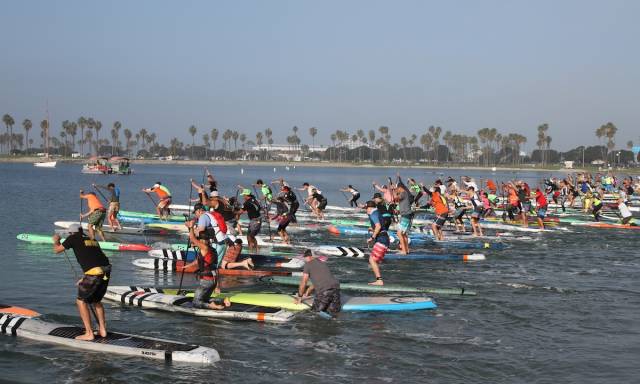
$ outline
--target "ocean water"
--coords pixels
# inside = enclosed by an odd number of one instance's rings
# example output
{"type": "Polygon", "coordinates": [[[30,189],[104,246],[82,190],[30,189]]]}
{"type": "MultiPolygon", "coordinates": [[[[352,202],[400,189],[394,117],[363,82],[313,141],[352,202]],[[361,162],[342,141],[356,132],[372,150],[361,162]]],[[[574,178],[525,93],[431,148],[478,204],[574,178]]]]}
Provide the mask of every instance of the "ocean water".
{"type": "MultiPolygon", "coordinates": [[[[437,310],[400,313],[344,313],[332,322],[307,314],[282,325],[218,321],[106,303],[109,329],[183,341],[216,348],[223,359],[213,366],[205,367],[82,351],[0,335],[0,381],[86,383],[100,382],[153,383],[209,382],[348,383],[359,381],[378,383],[428,382],[433,383],[634,383],[639,381],[640,331],[639,232],[571,227],[570,231],[547,233],[526,242],[513,242],[508,250],[487,252],[487,261],[474,263],[419,261],[388,261],[381,266],[386,282],[417,286],[464,287],[478,291],[478,297],[432,296],[439,306],[437,310]]],[[[175,203],[187,202],[190,178],[201,180],[204,168],[195,166],[134,165],[134,176],[98,176],[81,174],[79,165],[61,164],[55,169],[37,169],[30,164],[0,164],[0,245],[0,302],[27,307],[45,314],[48,320],[78,325],[73,274],[63,255],[54,255],[49,247],[16,241],[17,233],[53,234],[55,220],[78,220],[80,189],[90,190],[91,183],[116,182],[122,190],[122,209],[152,212],[153,206],[140,189],[160,180],[172,190],[175,203]]],[[[439,177],[466,175],[497,180],[524,179],[534,186],[550,174],[528,173],[408,169],[277,167],[232,167],[211,167],[225,193],[233,195],[235,186],[282,176],[295,186],[307,181],[320,187],[332,205],[345,205],[345,198],[337,189],[351,183],[362,192],[363,200],[372,194],[371,180],[383,181],[397,172],[430,183],[439,177]]],[[[135,269],[131,262],[143,253],[108,253],[114,267],[112,285],[177,285],[179,277],[135,269]]],[[[333,258],[327,262],[341,281],[370,281],[372,277],[365,260],[333,258]]],[[[296,240],[324,244],[365,245],[363,236],[337,237],[318,231],[309,235],[296,235],[296,240]]],[[[241,284],[254,284],[255,280],[243,280],[241,284]]],[[[258,284],[251,289],[269,289],[258,284]]],[[[126,241],[143,241],[127,236],[126,241]]]]}

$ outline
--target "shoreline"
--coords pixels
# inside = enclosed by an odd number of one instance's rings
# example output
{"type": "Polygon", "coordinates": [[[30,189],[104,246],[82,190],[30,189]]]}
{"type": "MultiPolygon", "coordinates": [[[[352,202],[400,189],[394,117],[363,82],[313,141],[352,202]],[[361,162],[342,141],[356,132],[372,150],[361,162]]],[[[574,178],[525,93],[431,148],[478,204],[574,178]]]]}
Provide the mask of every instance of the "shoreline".
{"type": "MultiPolygon", "coordinates": [[[[313,161],[305,162],[267,161],[215,160],[217,161],[195,160],[175,160],[133,159],[130,164],[190,166],[245,166],[252,167],[256,166],[273,167],[311,167],[362,168],[404,168],[417,169],[440,170],[450,169],[494,172],[493,167],[469,165],[460,166],[454,164],[437,166],[430,164],[394,164],[346,163],[324,162],[313,161]]],[[[495,172],[502,171],[521,172],[606,172],[595,168],[575,168],[571,169],[557,168],[515,167],[507,167],[495,166],[495,172]]],[[[41,157],[26,156],[14,157],[0,156],[0,163],[34,163],[44,159],[41,157]]],[[[55,159],[61,163],[77,164],[82,165],[87,159],[76,159],[64,158],[66,159],[55,159]]],[[[624,171],[637,173],[638,168],[617,169],[613,172],[619,172],[624,171]]]]}

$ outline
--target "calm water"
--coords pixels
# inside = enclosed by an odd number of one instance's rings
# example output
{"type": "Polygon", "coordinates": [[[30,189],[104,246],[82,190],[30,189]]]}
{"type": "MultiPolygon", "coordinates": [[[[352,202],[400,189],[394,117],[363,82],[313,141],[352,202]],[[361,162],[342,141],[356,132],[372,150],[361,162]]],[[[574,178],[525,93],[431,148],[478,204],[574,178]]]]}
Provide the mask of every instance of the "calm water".
{"type": "MultiPolygon", "coordinates": [[[[351,382],[362,379],[371,382],[559,383],[627,383],[638,382],[640,347],[640,295],[638,250],[640,231],[597,231],[572,227],[571,233],[547,234],[534,242],[518,243],[503,252],[488,253],[488,261],[471,264],[436,262],[388,262],[382,266],[386,282],[442,287],[465,286],[479,291],[478,297],[434,297],[440,307],[435,311],[391,314],[344,314],[336,321],[323,321],[307,315],[284,325],[223,322],[107,304],[110,329],[197,343],[218,349],[223,361],[212,367],[190,366],[73,350],[0,335],[0,380],[28,382],[250,382],[351,382]]],[[[38,169],[29,164],[0,164],[0,187],[1,205],[0,302],[25,306],[47,314],[49,320],[76,324],[74,276],[62,255],[54,256],[48,247],[20,243],[14,238],[19,232],[52,233],[54,220],[78,220],[80,187],[89,190],[92,182],[105,184],[114,180],[123,190],[123,209],[151,211],[152,205],[139,189],[160,180],[173,191],[175,202],[186,201],[189,194],[188,178],[201,179],[202,167],[135,165],[135,176],[119,177],[81,175],[78,165],[60,165],[54,170],[38,169]]],[[[350,182],[369,197],[371,180],[394,176],[396,169],[291,168],[245,167],[243,176],[238,167],[215,167],[214,171],[224,191],[230,193],[235,185],[282,175],[296,186],[305,181],[318,185],[329,198],[329,204],[344,205],[345,198],[336,190],[350,182]]],[[[134,269],[130,261],[145,254],[109,254],[114,268],[112,284],[177,284],[177,278],[134,269]]],[[[334,258],[328,262],[337,276],[344,281],[368,281],[371,277],[365,261],[334,258]]],[[[362,245],[363,237],[337,238],[320,234],[312,240],[322,243],[362,245]]],[[[508,173],[493,174],[496,179],[524,178],[535,186],[544,175],[508,173]]],[[[439,176],[436,172],[413,169],[402,173],[430,183],[439,176]]],[[[482,173],[468,171],[470,176],[483,177],[482,173]]],[[[462,173],[445,171],[456,178],[462,173]]]]}

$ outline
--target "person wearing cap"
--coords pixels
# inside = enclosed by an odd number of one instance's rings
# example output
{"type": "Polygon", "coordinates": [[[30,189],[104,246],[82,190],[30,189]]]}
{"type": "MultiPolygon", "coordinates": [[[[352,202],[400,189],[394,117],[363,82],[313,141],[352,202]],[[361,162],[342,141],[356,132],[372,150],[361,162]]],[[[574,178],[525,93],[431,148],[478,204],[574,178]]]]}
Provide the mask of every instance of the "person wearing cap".
{"type": "Polygon", "coordinates": [[[209,211],[207,207],[200,203],[195,204],[193,212],[198,224],[194,230],[195,235],[200,238],[209,240],[214,248],[219,258],[219,263],[226,252],[227,226],[221,214],[215,211],[215,209],[218,205],[217,200],[212,200],[210,208],[213,210],[209,211]]]}
{"type": "Polygon", "coordinates": [[[369,263],[374,274],[375,278],[374,282],[368,283],[371,285],[383,285],[384,283],[381,274],[379,265],[383,260],[390,245],[390,239],[388,233],[390,222],[390,220],[386,220],[378,209],[376,202],[371,200],[366,202],[366,211],[369,218],[371,235],[367,240],[368,245],[373,244],[369,259],[369,263]]]}
{"type": "Polygon", "coordinates": [[[161,219],[165,219],[170,215],[169,206],[171,203],[172,198],[171,193],[167,187],[162,185],[159,181],[150,188],[143,188],[142,191],[148,194],[148,193],[155,192],[158,198],[158,202],[156,207],[156,211],[158,215],[161,219]]]}
{"type": "Polygon", "coordinates": [[[120,189],[116,187],[114,183],[110,183],[106,186],[104,186],[92,184],[92,186],[97,189],[104,189],[110,193],[109,200],[109,206],[107,214],[107,218],[112,231],[122,230],[122,226],[117,217],[120,209],[120,189]]]}
{"type": "Polygon", "coordinates": [[[258,252],[258,246],[256,237],[260,231],[262,223],[261,206],[249,189],[244,189],[240,192],[244,199],[244,202],[240,214],[246,213],[250,221],[248,225],[247,236],[248,247],[250,251],[258,252]]]}
{"type": "Polygon", "coordinates": [[[212,295],[217,286],[217,270],[218,256],[216,252],[207,240],[198,238],[195,232],[193,221],[186,221],[185,224],[189,231],[189,238],[192,245],[197,248],[196,256],[195,260],[184,266],[186,270],[197,267],[196,276],[199,282],[199,285],[194,292],[192,305],[194,308],[205,309],[220,310],[230,306],[230,302],[228,298],[224,299],[223,303],[219,304],[210,300],[212,295]]]}
{"type": "Polygon", "coordinates": [[[87,200],[88,210],[86,213],[80,213],[80,221],[87,217],[89,236],[91,239],[95,239],[95,233],[98,233],[102,241],[106,241],[102,229],[103,222],[106,216],[106,210],[94,192],[89,192],[85,195],[83,190],[80,190],[80,198],[87,200]]]}
{"type": "Polygon", "coordinates": [[[302,257],[305,263],[298,290],[297,296],[293,301],[298,304],[308,297],[311,292],[315,291],[314,301],[311,310],[315,311],[328,313],[334,316],[341,310],[341,303],[340,286],[338,281],[333,275],[326,264],[315,257],[310,249],[306,249],[302,257]],[[307,289],[307,283],[311,280],[311,284],[307,289]]]}
{"type": "Polygon", "coordinates": [[[57,254],[62,253],[69,249],[73,249],[74,254],[83,271],[83,276],[77,283],[78,289],[76,303],[86,333],[75,337],[79,340],[93,340],[96,336],[93,332],[89,305],[93,305],[99,326],[97,336],[106,337],[107,333],[104,307],[101,302],[106,292],[110,278],[111,266],[109,260],[102,251],[98,242],[84,235],[82,228],[79,224],[71,224],[67,230],[69,236],[61,243],[59,234],[53,235],[53,251],[57,254]]]}

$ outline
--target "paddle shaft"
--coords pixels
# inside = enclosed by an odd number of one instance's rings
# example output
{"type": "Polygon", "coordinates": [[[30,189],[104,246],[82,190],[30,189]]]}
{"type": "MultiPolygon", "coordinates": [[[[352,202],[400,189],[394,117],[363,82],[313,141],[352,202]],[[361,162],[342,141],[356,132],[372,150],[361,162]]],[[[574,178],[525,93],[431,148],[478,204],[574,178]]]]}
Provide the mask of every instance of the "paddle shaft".
{"type": "MultiPolygon", "coordinates": [[[[181,272],[180,281],[179,283],[178,294],[180,294],[183,282],[184,275],[185,271],[184,267],[181,272]]],[[[191,201],[193,189],[193,185],[194,184],[190,183],[189,205],[189,213],[191,210],[191,201]]],[[[190,234],[187,241],[186,253],[187,252],[191,246],[191,239],[190,234]]]]}

